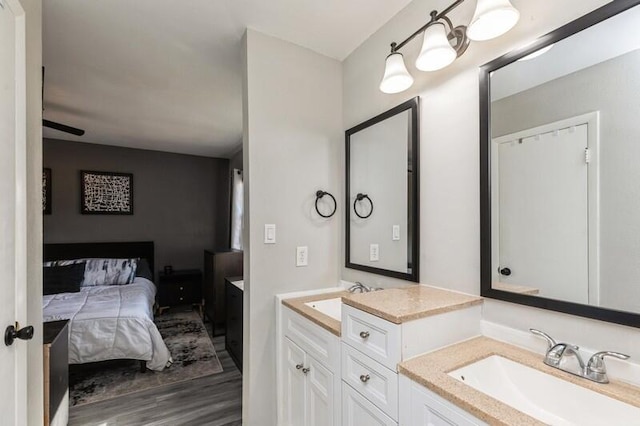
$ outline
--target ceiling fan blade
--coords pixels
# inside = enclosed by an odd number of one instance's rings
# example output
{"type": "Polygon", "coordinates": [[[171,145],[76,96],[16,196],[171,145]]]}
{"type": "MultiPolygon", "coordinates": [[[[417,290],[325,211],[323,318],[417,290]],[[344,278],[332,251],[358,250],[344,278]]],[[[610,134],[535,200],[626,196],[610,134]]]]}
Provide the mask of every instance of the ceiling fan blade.
{"type": "Polygon", "coordinates": [[[64,132],[79,136],[86,134],[84,130],[76,128],[62,124],[43,119],[43,126],[58,130],[64,132]]]}

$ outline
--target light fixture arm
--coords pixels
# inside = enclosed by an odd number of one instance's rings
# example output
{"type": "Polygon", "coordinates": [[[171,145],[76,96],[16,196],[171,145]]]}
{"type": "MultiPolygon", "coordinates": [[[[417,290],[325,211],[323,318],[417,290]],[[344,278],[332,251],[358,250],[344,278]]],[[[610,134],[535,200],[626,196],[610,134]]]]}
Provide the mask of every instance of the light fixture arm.
{"type": "Polygon", "coordinates": [[[392,53],[398,51],[411,41],[416,37],[425,31],[430,25],[439,20],[445,20],[453,31],[452,25],[450,19],[446,15],[452,11],[457,7],[462,4],[465,0],[457,0],[441,12],[434,10],[430,13],[431,20],[424,25],[404,40],[398,44],[398,43],[392,43],[392,47],[392,53]],[[394,48],[393,44],[395,44],[394,48]]]}

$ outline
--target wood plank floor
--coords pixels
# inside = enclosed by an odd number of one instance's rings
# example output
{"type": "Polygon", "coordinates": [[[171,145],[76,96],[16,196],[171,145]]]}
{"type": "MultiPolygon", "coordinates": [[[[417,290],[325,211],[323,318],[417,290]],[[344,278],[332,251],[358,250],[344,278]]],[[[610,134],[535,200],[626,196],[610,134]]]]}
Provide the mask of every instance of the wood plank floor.
{"type": "Polygon", "coordinates": [[[232,426],[241,425],[242,376],[224,348],[224,337],[217,337],[212,340],[224,371],[221,373],[139,392],[108,400],[71,408],[70,413],[69,425],[122,426],[170,426],[189,425],[232,426]]]}

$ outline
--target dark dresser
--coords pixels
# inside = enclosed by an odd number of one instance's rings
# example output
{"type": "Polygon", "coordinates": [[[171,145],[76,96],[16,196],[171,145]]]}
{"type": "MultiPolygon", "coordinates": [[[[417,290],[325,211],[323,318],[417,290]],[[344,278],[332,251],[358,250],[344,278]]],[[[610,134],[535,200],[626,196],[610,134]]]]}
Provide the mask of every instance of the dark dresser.
{"type": "Polygon", "coordinates": [[[48,322],[43,323],[43,339],[44,389],[44,425],[48,426],[56,414],[68,418],[68,405],[62,403],[64,400],[68,390],[68,320],[48,322]]]}
{"type": "Polygon", "coordinates": [[[197,306],[201,309],[202,303],[202,274],[200,270],[174,270],[171,274],[159,273],[158,286],[159,308],[160,315],[164,310],[174,306],[191,304],[197,306]]]}
{"type": "Polygon", "coordinates": [[[230,277],[241,277],[243,274],[243,252],[235,250],[212,251],[204,250],[204,280],[203,284],[204,310],[206,317],[213,322],[214,330],[214,335],[220,335],[225,333],[226,310],[225,303],[225,278],[230,277]]]}
{"type": "Polygon", "coordinates": [[[225,279],[226,315],[226,324],[225,347],[238,368],[242,373],[243,335],[243,284],[242,277],[234,277],[225,279]]]}

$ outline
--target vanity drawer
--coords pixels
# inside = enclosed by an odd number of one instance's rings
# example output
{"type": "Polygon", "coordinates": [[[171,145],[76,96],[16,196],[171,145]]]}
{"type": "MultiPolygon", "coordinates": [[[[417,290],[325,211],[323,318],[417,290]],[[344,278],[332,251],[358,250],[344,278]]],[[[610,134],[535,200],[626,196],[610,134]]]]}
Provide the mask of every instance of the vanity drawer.
{"type": "Polygon", "coordinates": [[[398,421],[398,374],[393,371],[374,361],[357,350],[344,343],[342,345],[342,377],[344,381],[372,402],[386,414],[394,420],[398,421]]]}
{"type": "Polygon", "coordinates": [[[286,307],[283,307],[282,314],[282,334],[289,338],[306,352],[327,367],[336,366],[340,366],[340,342],[339,338],[328,331],[324,329],[286,307]]]}
{"type": "Polygon", "coordinates": [[[401,333],[400,326],[387,321],[364,312],[347,305],[343,304],[342,311],[342,324],[341,328],[342,336],[342,340],[391,370],[396,371],[397,364],[401,361],[401,333]]]}

